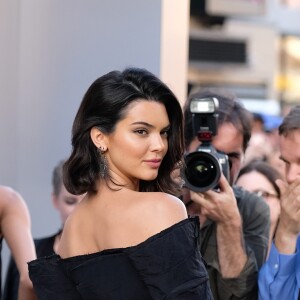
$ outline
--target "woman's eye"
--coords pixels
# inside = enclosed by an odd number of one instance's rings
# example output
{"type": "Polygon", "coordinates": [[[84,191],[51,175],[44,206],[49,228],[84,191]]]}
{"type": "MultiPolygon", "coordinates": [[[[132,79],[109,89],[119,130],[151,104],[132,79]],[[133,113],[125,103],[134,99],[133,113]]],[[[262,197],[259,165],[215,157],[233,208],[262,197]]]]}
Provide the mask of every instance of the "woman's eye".
{"type": "Polygon", "coordinates": [[[169,133],[169,130],[164,130],[166,131],[161,132],[161,135],[167,137],[168,137],[169,133]]]}
{"type": "Polygon", "coordinates": [[[138,129],[140,130],[137,130],[134,132],[140,135],[144,135],[147,134],[147,131],[143,129],[138,129]]]}

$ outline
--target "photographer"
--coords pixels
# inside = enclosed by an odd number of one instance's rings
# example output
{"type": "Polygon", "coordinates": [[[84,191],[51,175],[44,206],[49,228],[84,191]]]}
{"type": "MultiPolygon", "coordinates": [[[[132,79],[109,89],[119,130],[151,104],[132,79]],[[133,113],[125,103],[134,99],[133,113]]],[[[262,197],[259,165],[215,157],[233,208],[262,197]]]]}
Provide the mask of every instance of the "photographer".
{"type": "MultiPolygon", "coordinates": [[[[191,189],[191,185],[184,175],[185,185],[189,187],[184,189],[183,200],[187,208],[189,215],[196,215],[200,216],[201,234],[201,252],[207,264],[207,269],[209,274],[211,286],[215,300],[244,299],[257,299],[257,277],[258,271],[266,259],[268,244],[268,236],[270,223],[269,208],[261,198],[233,185],[241,166],[246,148],[251,135],[251,115],[243,106],[230,95],[221,94],[215,91],[205,91],[192,94],[187,101],[184,108],[185,142],[186,154],[202,155],[201,148],[201,141],[199,131],[195,130],[195,113],[191,112],[190,104],[193,99],[214,98],[218,99],[217,116],[213,113],[209,116],[202,117],[209,125],[214,123],[210,118],[215,118],[216,124],[216,129],[211,141],[211,148],[216,150],[220,156],[227,159],[228,172],[226,176],[221,172],[217,190],[208,186],[207,190],[200,188],[201,192],[191,189]]],[[[203,171],[201,166],[197,166],[195,174],[203,171]]],[[[191,171],[187,162],[186,172],[191,171]]],[[[201,110],[198,117],[201,121],[201,110]]],[[[197,183],[202,184],[201,178],[197,183]]]]}

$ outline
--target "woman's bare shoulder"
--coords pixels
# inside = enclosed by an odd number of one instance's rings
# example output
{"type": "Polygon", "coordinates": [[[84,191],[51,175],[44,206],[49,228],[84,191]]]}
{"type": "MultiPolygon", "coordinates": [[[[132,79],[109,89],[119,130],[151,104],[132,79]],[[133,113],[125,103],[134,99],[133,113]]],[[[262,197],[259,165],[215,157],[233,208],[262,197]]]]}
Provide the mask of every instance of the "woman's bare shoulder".
{"type": "MultiPolygon", "coordinates": [[[[157,192],[132,192],[124,193],[122,198],[118,198],[115,204],[107,205],[105,211],[101,205],[101,209],[80,203],[66,221],[58,251],[58,254],[62,257],[66,257],[78,255],[84,253],[90,253],[112,248],[121,248],[136,245],[150,237],[175,224],[187,218],[186,208],[180,199],[169,194],[157,192]],[[90,239],[91,235],[94,239],[90,239]]],[[[115,201],[111,198],[110,201],[115,201]]]]}
{"type": "Polygon", "coordinates": [[[58,254],[63,257],[76,255],[80,253],[84,253],[85,246],[81,238],[86,236],[85,232],[86,228],[85,229],[85,224],[89,219],[85,214],[83,209],[76,207],[72,213],[65,222],[63,230],[58,249],[58,254]]]}
{"type": "Polygon", "coordinates": [[[20,194],[12,188],[7,186],[0,186],[0,197],[2,201],[23,201],[23,200],[20,194]]]}
{"type": "Polygon", "coordinates": [[[169,194],[157,192],[155,193],[145,193],[144,210],[144,217],[147,217],[147,220],[156,224],[153,228],[161,226],[161,229],[164,229],[173,225],[187,218],[187,212],[185,207],[182,201],[178,198],[169,194]]]}
{"type": "Polygon", "coordinates": [[[27,211],[27,208],[24,200],[22,196],[17,191],[10,187],[6,186],[0,186],[0,207],[1,211],[5,209],[6,210],[10,210],[10,208],[19,208],[25,210],[23,211],[27,211]]]}
{"type": "Polygon", "coordinates": [[[147,202],[154,203],[155,203],[159,206],[165,207],[164,206],[170,207],[170,206],[175,208],[180,209],[185,211],[186,210],[184,205],[182,201],[177,197],[167,193],[159,192],[148,192],[144,193],[141,193],[143,198],[147,200],[147,202]]]}

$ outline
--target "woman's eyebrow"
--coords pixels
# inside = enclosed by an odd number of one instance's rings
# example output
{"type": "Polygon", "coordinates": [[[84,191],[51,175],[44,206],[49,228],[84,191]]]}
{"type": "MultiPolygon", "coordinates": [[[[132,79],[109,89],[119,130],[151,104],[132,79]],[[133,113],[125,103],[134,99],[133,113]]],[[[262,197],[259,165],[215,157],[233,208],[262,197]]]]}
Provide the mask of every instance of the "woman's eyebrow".
{"type": "MultiPolygon", "coordinates": [[[[131,125],[143,125],[150,128],[154,128],[154,125],[150,124],[146,122],[140,121],[135,122],[131,123],[131,125]]],[[[165,130],[170,129],[171,125],[169,124],[162,129],[163,130],[165,130]]]]}
{"type": "Polygon", "coordinates": [[[154,127],[154,126],[146,122],[140,121],[135,122],[131,123],[131,125],[143,125],[147,127],[154,127]]]}

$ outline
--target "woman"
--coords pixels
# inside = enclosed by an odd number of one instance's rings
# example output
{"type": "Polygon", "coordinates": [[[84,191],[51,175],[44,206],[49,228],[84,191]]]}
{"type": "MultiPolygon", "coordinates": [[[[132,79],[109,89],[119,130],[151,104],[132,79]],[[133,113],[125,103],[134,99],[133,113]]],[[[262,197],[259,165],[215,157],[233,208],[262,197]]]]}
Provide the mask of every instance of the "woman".
{"type": "Polygon", "coordinates": [[[277,179],[282,179],[282,178],[279,172],[267,162],[259,160],[254,160],[245,165],[240,171],[236,183],[237,185],[242,187],[261,196],[266,201],[269,206],[270,210],[270,222],[269,247],[269,251],[274,236],[278,221],[280,213],[280,190],[276,182],[277,179]]]}
{"type": "Polygon", "coordinates": [[[132,68],[121,72],[113,71],[97,79],[90,87],[84,97],[74,121],[72,132],[72,152],[64,167],[64,183],[69,192],[73,194],[88,193],[66,222],[58,249],[58,255],[36,260],[29,264],[30,275],[39,299],[119,299],[211,299],[208,277],[197,248],[198,232],[198,219],[188,219],[184,205],[175,195],[179,188],[171,177],[171,173],[181,161],[183,153],[182,113],[180,105],[173,93],[157,78],[146,70],[132,68]]]}

